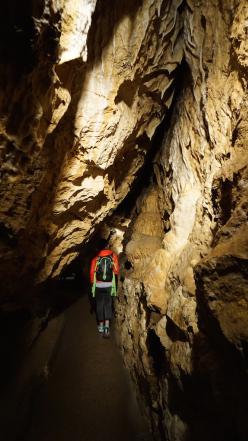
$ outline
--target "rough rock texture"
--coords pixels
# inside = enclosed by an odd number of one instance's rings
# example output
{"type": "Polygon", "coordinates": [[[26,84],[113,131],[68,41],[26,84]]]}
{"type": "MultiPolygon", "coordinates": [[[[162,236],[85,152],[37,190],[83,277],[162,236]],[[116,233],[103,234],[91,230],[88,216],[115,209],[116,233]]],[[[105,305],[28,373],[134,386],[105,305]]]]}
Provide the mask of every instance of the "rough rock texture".
{"type": "Polygon", "coordinates": [[[170,127],[165,134],[162,148],[154,162],[154,183],[140,200],[132,218],[133,232],[126,248],[127,262],[123,274],[124,280],[118,307],[122,343],[127,363],[131,368],[142,392],[147,398],[147,407],[153,421],[153,429],[159,440],[164,434],[169,441],[196,440],[246,440],[248,435],[247,410],[248,284],[248,240],[247,219],[248,215],[247,172],[248,157],[247,144],[247,40],[246,35],[248,12],[246,2],[192,2],[185,7],[184,38],[185,64],[181,79],[181,91],[175,102],[170,127]]]}
{"type": "Polygon", "coordinates": [[[124,356],[145,402],[155,438],[171,441],[246,441],[248,436],[247,415],[247,338],[248,320],[247,257],[248,253],[247,214],[248,113],[247,108],[247,68],[248,64],[247,31],[248,9],[245,0],[212,0],[208,2],[189,0],[56,1],[46,0],[3,6],[0,52],[2,63],[0,82],[1,182],[0,256],[1,303],[3,312],[15,308],[17,302],[29,305],[32,285],[57,276],[83,249],[102,221],[108,217],[105,229],[116,230],[111,244],[120,252],[124,243],[123,262],[117,317],[124,356]],[[147,159],[151,162],[145,170],[147,187],[143,190],[132,213],[125,199],[147,159]],[[118,205],[120,211],[109,219],[118,205]],[[156,130],[160,124],[160,140],[156,130]]]}
{"type": "Polygon", "coordinates": [[[5,97],[1,105],[2,158],[1,215],[1,247],[4,260],[1,269],[4,280],[6,271],[10,272],[12,287],[17,269],[22,282],[32,279],[34,283],[59,274],[64,266],[77,256],[83,244],[106,215],[111,213],[126,195],[151,146],[151,138],[172,103],[174,74],[182,59],[182,1],[127,1],[123,1],[111,5],[99,0],[90,25],[95,2],[47,2],[23,11],[20,20],[18,7],[15,16],[9,12],[5,31],[15,32],[11,47],[15,53],[19,34],[24,35],[19,50],[27,47],[33,64],[26,66],[26,60],[19,56],[17,67],[11,50],[5,64],[1,82],[1,95],[5,97]],[[88,31],[87,49],[85,44],[88,31]]]}

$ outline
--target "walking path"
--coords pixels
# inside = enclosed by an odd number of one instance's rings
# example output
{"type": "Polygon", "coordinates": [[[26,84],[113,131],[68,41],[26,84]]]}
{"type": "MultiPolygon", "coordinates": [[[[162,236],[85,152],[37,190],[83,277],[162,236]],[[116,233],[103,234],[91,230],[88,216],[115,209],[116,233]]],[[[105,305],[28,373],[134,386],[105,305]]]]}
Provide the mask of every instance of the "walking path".
{"type": "Polygon", "coordinates": [[[33,401],[30,419],[30,424],[24,437],[21,441],[145,441],[151,440],[148,434],[146,425],[139,412],[128,374],[123,365],[122,359],[112,334],[110,339],[104,339],[97,334],[96,329],[95,316],[90,314],[89,298],[85,297],[75,303],[66,311],[64,326],[58,341],[47,382],[38,390],[33,401]]]}

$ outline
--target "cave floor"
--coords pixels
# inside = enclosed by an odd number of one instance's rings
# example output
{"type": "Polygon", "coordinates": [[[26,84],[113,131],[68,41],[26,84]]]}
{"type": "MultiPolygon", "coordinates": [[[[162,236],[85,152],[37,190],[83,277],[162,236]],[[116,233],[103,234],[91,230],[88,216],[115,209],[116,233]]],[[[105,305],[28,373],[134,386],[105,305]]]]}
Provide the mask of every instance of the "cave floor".
{"type": "Polygon", "coordinates": [[[51,365],[51,371],[47,373],[47,379],[36,393],[32,403],[31,412],[28,426],[19,441],[127,441],[150,440],[145,420],[140,414],[127,370],[123,367],[123,362],[112,331],[110,339],[105,339],[97,334],[94,314],[90,313],[89,299],[85,296],[69,307],[65,313],[64,325],[59,337],[51,365]]]}

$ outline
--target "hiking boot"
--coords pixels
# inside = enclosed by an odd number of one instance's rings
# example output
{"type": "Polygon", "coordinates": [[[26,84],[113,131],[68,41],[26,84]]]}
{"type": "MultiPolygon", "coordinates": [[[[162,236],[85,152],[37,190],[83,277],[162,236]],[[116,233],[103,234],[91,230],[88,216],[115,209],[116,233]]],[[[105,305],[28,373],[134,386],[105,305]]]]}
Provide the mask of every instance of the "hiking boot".
{"type": "Polygon", "coordinates": [[[97,328],[100,335],[103,335],[104,331],[104,326],[102,325],[98,325],[98,327],[97,328]]]}
{"type": "Polygon", "coordinates": [[[109,327],[104,326],[106,327],[104,327],[104,332],[103,336],[106,338],[109,338],[110,334],[109,327]]]}

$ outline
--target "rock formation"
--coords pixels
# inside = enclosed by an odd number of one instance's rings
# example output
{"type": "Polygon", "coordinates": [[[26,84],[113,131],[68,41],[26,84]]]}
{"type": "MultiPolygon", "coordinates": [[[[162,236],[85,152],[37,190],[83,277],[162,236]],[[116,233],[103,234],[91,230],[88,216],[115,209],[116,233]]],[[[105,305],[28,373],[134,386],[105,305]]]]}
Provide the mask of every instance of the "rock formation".
{"type": "Polygon", "coordinates": [[[32,65],[27,65],[25,60],[20,57],[16,60],[9,54],[2,80],[2,94],[4,98],[1,109],[3,177],[1,215],[4,262],[3,273],[15,262],[11,276],[13,280],[17,268],[23,279],[30,279],[30,273],[34,274],[35,281],[43,281],[49,276],[56,276],[79,252],[81,247],[101,221],[114,210],[128,192],[137,171],[142,165],[155,130],[165,116],[173,97],[173,73],[182,61],[182,20],[179,8],[182,2],[144,1],[120,1],[109,9],[104,7],[103,2],[98,2],[88,37],[88,49],[85,48],[85,36],[89,27],[95,2],[87,2],[87,18],[82,13],[82,2],[47,2],[46,7],[24,11],[28,16],[22,23],[17,20],[13,30],[11,16],[7,25],[16,34],[12,38],[12,48],[15,55],[19,33],[23,35],[24,45],[32,44],[29,50],[33,58],[32,65]],[[79,33],[82,37],[80,44],[74,45],[79,33]],[[24,28],[29,19],[29,29],[24,28]]]}
{"type": "Polygon", "coordinates": [[[153,429],[160,439],[161,433],[166,435],[166,439],[177,441],[202,439],[207,440],[246,439],[248,432],[246,417],[248,310],[247,267],[248,247],[247,214],[247,50],[244,32],[248,9],[243,2],[211,2],[211,5],[194,2],[185,9],[184,34],[185,69],[182,75],[180,93],[175,101],[170,126],[164,136],[162,148],[154,160],[154,181],[136,209],[131,238],[126,247],[127,258],[130,264],[123,285],[122,299],[119,306],[123,349],[126,354],[131,353],[127,363],[135,373],[153,418],[153,429]],[[125,316],[130,316],[124,327],[125,316]],[[123,303],[128,313],[123,312],[123,303]]]}
{"type": "Polygon", "coordinates": [[[103,220],[107,219],[111,229],[118,228],[118,249],[123,249],[123,266],[117,317],[124,356],[146,405],[155,437],[169,441],[198,440],[246,440],[248,432],[246,419],[248,314],[247,263],[248,248],[247,215],[247,68],[248,64],[247,31],[248,9],[245,0],[214,0],[207,2],[192,0],[121,0],[113,3],[102,0],[46,0],[12,8],[4,5],[0,51],[2,61],[0,86],[1,186],[0,251],[1,255],[0,279],[2,285],[1,302],[3,310],[10,304],[28,304],[32,295],[31,287],[58,275],[79,254],[103,220]],[[125,201],[145,164],[146,183],[130,213],[125,201]]]}

